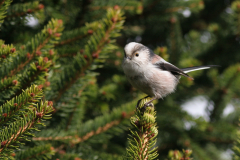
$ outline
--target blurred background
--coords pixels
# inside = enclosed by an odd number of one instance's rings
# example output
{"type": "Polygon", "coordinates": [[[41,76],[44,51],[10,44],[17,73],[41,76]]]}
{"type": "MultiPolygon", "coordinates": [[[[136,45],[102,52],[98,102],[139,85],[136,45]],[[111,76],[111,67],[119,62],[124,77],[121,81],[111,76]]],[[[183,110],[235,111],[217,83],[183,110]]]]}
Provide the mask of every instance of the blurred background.
{"type": "Polygon", "coordinates": [[[30,40],[35,35],[54,17],[63,21],[64,29],[58,44],[54,46],[57,56],[54,66],[49,73],[48,80],[50,84],[45,92],[46,99],[53,100],[56,111],[46,127],[41,128],[41,132],[36,133],[36,137],[64,137],[81,133],[78,137],[88,136],[83,140],[73,144],[68,139],[48,140],[34,140],[22,148],[23,152],[28,150],[31,146],[49,143],[56,149],[51,159],[119,159],[125,154],[130,125],[129,119],[132,114],[138,99],[146,96],[131,86],[124,75],[121,65],[124,53],[123,48],[128,42],[138,42],[149,47],[157,54],[176,66],[180,68],[202,65],[220,65],[221,67],[208,70],[197,71],[189,73],[194,81],[185,77],[181,78],[176,92],[163,99],[158,100],[155,106],[157,113],[158,135],[157,139],[158,159],[168,159],[168,152],[172,150],[193,149],[193,160],[231,160],[234,154],[233,147],[238,138],[237,134],[239,120],[240,74],[240,0],[234,0],[103,0],[44,0],[40,1],[14,0],[11,4],[4,22],[1,27],[0,38],[4,40],[6,44],[13,44],[19,47],[30,40]],[[102,34],[104,38],[110,38],[105,42],[92,40],[92,36],[98,37],[98,30],[104,18],[113,22],[115,17],[106,16],[109,8],[120,10],[123,14],[124,23],[119,25],[118,36],[108,37],[109,29],[104,29],[102,34]],[[78,77],[76,81],[71,81],[78,73],[73,62],[77,55],[84,55],[88,45],[99,49],[99,43],[104,43],[101,51],[93,53],[94,62],[88,67],[83,78],[78,77]],[[33,4],[37,6],[42,5],[41,11],[30,8],[33,4]],[[61,85],[64,89],[65,82],[71,86],[62,91],[61,85]],[[94,132],[101,127],[100,132],[94,132]],[[93,135],[87,135],[93,131],[93,135]]]}

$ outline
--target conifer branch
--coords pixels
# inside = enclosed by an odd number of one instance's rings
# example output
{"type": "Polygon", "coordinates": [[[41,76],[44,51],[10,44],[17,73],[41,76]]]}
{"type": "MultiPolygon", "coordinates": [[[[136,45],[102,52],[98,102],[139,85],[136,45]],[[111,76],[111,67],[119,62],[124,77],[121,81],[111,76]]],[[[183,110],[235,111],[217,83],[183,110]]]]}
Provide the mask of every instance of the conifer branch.
{"type": "Polygon", "coordinates": [[[3,102],[17,96],[22,93],[22,91],[31,86],[32,83],[39,85],[44,83],[46,80],[48,73],[49,67],[51,66],[52,62],[47,59],[49,58],[45,57],[39,57],[37,62],[33,63],[31,63],[29,68],[28,68],[20,75],[14,76],[7,79],[4,79],[2,83],[0,81],[0,90],[2,90],[1,94],[0,95],[0,102],[3,101],[3,102]],[[8,98],[5,98],[6,94],[8,95],[8,98]]]}
{"type": "Polygon", "coordinates": [[[65,40],[60,42],[54,45],[56,46],[68,44],[76,41],[83,38],[87,37],[88,33],[84,35],[80,35],[75,37],[74,38],[65,40]]]}
{"type": "Polygon", "coordinates": [[[69,31],[65,31],[61,37],[61,41],[60,39],[59,43],[56,43],[55,46],[59,46],[72,43],[76,41],[84,38],[91,35],[98,29],[99,29],[99,23],[95,21],[95,22],[90,23],[88,24],[87,22],[86,26],[79,28],[69,31]]]}
{"type": "Polygon", "coordinates": [[[6,13],[8,12],[6,12],[9,6],[12,1],[13,0],[1,0],[0,3],[0,26],[1,26],[4,20],[2,20],[6,17],[6,13]]]}
{"type": "MultiPolygon", "coordinates": [[[[85,65],[82,66],[80,70],[76,71],[75,75],[76,76],[71,78],[70,82],[67,82],[62,89],[59,90],[58,94],[53,100],[54,102],[58,101],[61,97],[63,93],[67,90],[80,78],[85,75],[84,72],[92,65],[93,61],[99,57],[99,54],[102,50],[106,44],[110,42],[111,34],[117,27],[117,29],[120,27],[116,25],[118,24],[122,24],[122,14],[119,9],[118,11],[112,11],[112,15],[113,14],[111,19],[112,23],[108,27],[105,33],[101,38],[99,41],[99,42],[95,48],[94,46],[94,50],[89,53],[87,53],[91,55],[91,57],[87,57],[87,55],[85,55],[85,65]]],[[[84,51],[89,50],[89,46],[85,46],[85,47],[84,51]]],[[[78,58],[77,56],[76,58],[78,58]]]]}
{"type": "Polygon", "coordinates": [[[125,159],[146,160],[151,160],[156,158],[158,154],[157,155],[157,150],[156,146],[154,149],[154,145],[156,144],[156,137],[158,133],[158,131],[156,125],[155,117],[156,113],[154,110],[153,104],[145,109],[142,107],[144,107],[144,103],[147,102],[147,99],[143,99],[138,107],[135,112],[135,116],[131,117],[131,124],[133,125],[134,129],[135,130],[130,130],[131,132],[128,139],[129,143],[129,145],[127,149],[127,154],[125,158],[125,159]]]}
{"type": "Polygon", "coordinates": [[[99,4],[98,2],[95,6],[94,2],[93,5],[89,6],[89,8],[91,11],[106,10],[113,7],[115,9],[120,9],[125,11],[123,12],[131,12],[135,14],[141,14],[143,10],[143,5],[142,7],[143,2],[141,1],[129,0],[122,3],[119,3],[115,1],[111,4],[110,2],[110,4],[106,2],[105,3],[103,2],[99,4]]]}
{"type": "Polygon", "coordinates": [[[108,130],[113,127],[118,125],[122,122],[123,118],[127,118],[131,116],[134,113],[125,114],[124,112],[124,116],[119,119],[120,120],[115,120],[108,123],[101,127],[97,128],[97,130],[95,131],[91,131],[87,133],[83,136],[79,137],[78,135],[73,136],[57,137],[59,136],[55,137],[33,137],[32,139],[35,141],[42,141],[55,140],[53,141],[62,140],[70,140],[70,143],[73,144],[77,144],[87,140],[92,137],[96,135],[100,134],[108,130]]]}
{"type": "Polygon", "coordinates": [[[118,125],[121,121],[122,120],[115,120],[111,122],[106,124],[105,126],[101,127],[99,127],[96,131],[92,131],[81,137],[80,137],[77,135],[73,136],[57,137],[33,137],[33,140],[36,141],[42,141],[55,140],[53,141],[62,140],[70,140],[71,145],[72,144],[75,144],[85,141],[95,135],[97,135],[106,131],[114,126],[118,125]]]}
{"type": "Polygon", "coordinates": [[[52,144],[47,144],[45,145],[39,145],[41,146],[37,145],[36,147],[25,149],[27,150],[19,151],[21,152],[17,154],[15,158],[20,160],[24,160],[41,159],[45,159],[47,157],[49,160],[53,154],[54,156],[55,150],[51,145],[52,144]]]}
{"type": "Polygon", "coordinates": [[[177,150],[170,150],[168,154],[168,158],[170,158],[172,160],[192,160],[192,158],[190,158],[191,154],[192,154],[192,150],[184,150],[181,152],[177,150]]]}
{"type": "Polygon", "coordinates": [[[1,93],[0,95],[4,93],[4,92],[6,93],[5,91],[10,89],[15,90],[19,89],[20,85],[21,84],[17,81],[17,77],[15,76],[13,77],[11,77],[7,79],[7,78],[2,79],[2,81],[0,81],[0,93],[1,93]]]}
{"type": "Polygon", "coordinates": [[[5,118],[5,114],[2,114],[1,123],[3,123],[6,125],[0,132],[0,139],[1,143],[0,152],[4,153],[2,154],[1,155],[5,156],[9,151],[15,148],[16,148],[15,143],[19,143],[20,139],[22,139],[27,140],[28,136],[32,136],[33,134],[29,132],[31,130],[36,129],[35,125],[38,124],[42,124],[41,121],[45,119],[49,119],[50,113],[51,112],[53,111],[52,102],[40,102],[42,95],[42,90],[37,87],[38,86],[33,85],[25,91],[18,97],[16,97],[7,103],[2,106],[1,107],[1,112],[6,112],[7,116],[5,118]],[[4,154],[5,149],[6,151],[4,154]],[[17,114],[15,113],[18,112],[17,114]],[[11,122],[10,120],[11,117],[11,122]]]}
{"type": "MultiPolygon", "coordinates": [[[[112,6],[93,6],[89,8],[92,10],[97,10],[101,9],[106,10],[110,8],[112,8],[112,6]]],[[[136,7],[132,6],[116,6],[118,5],[114,6],[115,7],[117,7],[122,10],[136,10],[136,7]]]]}
{"type": "MultiPolygon", "coordinates": [[[[34,63],[31,64],[31,68],[26,71],[28,73],[23,73],[23,76],[19,78],[19,80],[21,83],[21,89],[25,90],[27,88],[34,82],[39,85],[44,83],[46,80],[48,73],[49,68],[52,64],[52,62],[47,59],[49,58],[45,57],[39,57],[38,62],[34,63]],[[27,79],[25,79],[24,75],[28,75],[27,79]],[[40,82],[37,82],[38,81],[40,82]]],[[[15,96],[18,96],[22,91],[20,90],[15,93],[15,96]]]]}
{"type": "MultiPolygon", "coordinates": [[[[32,140],[37,141],[62,141],[66,140],[72,144],[77,144],[87,140],[92,137],[96,135],[100,134],[118,125],[124,120],[125,120],[132,115],[133,115],[134,106],[136,99],[134,99],[134,100],[121,106],[122,107],[117,107],[109,114],[97,117],[93,120],[90,120],[86,122],[79,127],[82,128],[78,132],[78,134],[62,136],[42,137],[33,137],[32,140]],[[87,128],[84,131],[83,128],[87,128]]],[[[63,135],[65,133],[63,133],[59,135],[63,135]]]]}
{"type": "Polygon", "coordinates": [[[1,39],[0,41],[0,47],[1,45],[0,50],[0,61],[1,63],[8,58],[10,57],[8,56],[12,56],[12,57],[16,55],[16,50],[11,43],[11,45],[5,45],[3,41],[1,39]]]}
{"type": "Polygon", "coordinates": [[[49,41],[50,37],[49,37],[43,42],[44,43],[39,46],[38,47],[35,52],[34,52],[31,54],[26,55],[28,56],[27,62],[26,60],[25,62],[20,64],[16,69],[12,70],[10,75],[8,76],[13,76],[14,75],[18,72],[22,70],[27,64],[29,64],[30,61],[35,57],[35,53],[38,51],[49,41]]]}
{"type": "MultiPolygon", "coordinates": [[[[14,129],[14,133],[10,134],[10,137],[1,142],[1,144],[0,153],[4,151],[4,149],[5,149],[14,143],[16,143],[21,138],[22,138],[27,139],[25,138],[24,138],[24,134],[28,134],[29,130],[33,129],[34,125],[39,124],[40,124],[41,120],[51,112],[52,112],[52,107],[47,105],[47,102],[43,103],[42,104],[41,109],[38,109],[36,113],[35,109],[34,109],[31,111],[26,113],[27,115],[28,116],[32,118],[33,116],[33,119],[28,118],[24,118],[18,122],[14,123],[13,127],[14,129]],[[44,108],[43,106],[44,104],[44,108]],[[21,127],[18,127],[19,126],[21,127]]],[[[1,133],[5,135],[8,129],[8,128],[4,128],[1,133]]]]}
{"type": "MultiPolygon", "coordinates": [[[[169,8],[163,11],[165,13],[172,13],[177,12],[182,9],[185,9],[187,7],[185,6],[181,6],[177,7],[169,8]]],[[[204,6],[204,1],[199,1],[201,2],[194,2],[188,5],[188,8],[193,9],[194,8],[198,8],[196,7],[201,8],[202,8],[203,4],[204,6]]]]}
{"type": "Polygon", "coordinates": [[[2,6],[5,1],[6,0],[1,0],[0,4],[0,8],[2,6]]]}
{"type": "MultiPolygon", "coordinates": [[[[87,37],[87,36],[91,34],[89,33],[86,33],[82,35],[79,35],[70,39],[60,41],[59,43],[55,44],[55,46],[58,46],[68,44],[76,41],[83,38],[87,37]]],[[[91,31],[92,33],[92,30],[89,30],[89,32],[91,31]]]]}
{"type": "Polygon", "coordinates": [[[58,32],[61,32],[63,28],[62,27],[62,21],[60,20],[53,20],[51,21],[50,21],[46,28],[43,30],[42,31],[42,35],[44,38],[45,39],[41,38],[42,41],[40,43],[39,40],[38,35],[33,39],[31,43],[30,42],[26,48],[33,48],[30,50],[33,50],[32,53],[27,53],[26,55],[27,59],[26,59],[19,64],[18,64],[16,68],[11,71],[10,72],[10,76],[12,76],[19,72],[20,71],[28,64],[38,55],[41,55],[41,51],[39,51],[45,47],[45,45],[48,49],[51,45],[58,42],[54,41],[55,39],[59,39],[59,35],[60,36],[58,32]]]}
{"type": "Polygon", "coordinates": [[[240,160],[240,131],[239,128],[236,134],[237,138],[235,139],[234,146],[233,145],[232,149],[234,153],[233,158],[235,160],[240,160]]]}
{"type": "Polygon", "coordinates": [[[77,75],[68,83],[60,90],[56,98],[53,99],[54,102],[58,101],[61,97],[64,92],[65,94],[65,91],[69,89],[79,78],[85,75],[83,72],[90,66],[90,63],[87,63],[87,65],[85,65],[81,72],[77,72],[77,75]]]}
{"type": "Polygon", "coordinates": [[[218,90],[218,94],[214,94],[214,96],[216,96],[215,100],[214,101],[215,106],[211,112],[210,113],[210,120],[212,121],[217,120],[219,119],[221,114],[223,110],[222,106],[221,108],[221,104],[222,104],[224,100],[224,96],[229,93],[228,92],[228,91],[231,86],[235,81],[236,79],[236,75],[239,75],[240,69],[239,70],[239,65],[235,65],[237,66],[234,66],[225,71],[224,74],[228,74],[228,70],[233,69],[233,71],[231,71],[231,75],[227,81],[224,86],[220,87],[218,90]],[[219,111],[220,109],[220,113],[219,111]]]}
{"type": "MultiPolygon", "coordinates": [[[[75,139],[73,139],[69,142],[72,144],[77,144],[81,142],[85,141],[94,136],[102,133],[106,131],[115,126],[119,125],[121,123],[122,119],[118,120],[115,120],[111,122],[106,124],[105,126],[101,127],[99,127],[96,131],[92,131],[81,137],[77,136],[76,135],[75,139]]],[[[130,117],[133,114],[131,113],[124,115],[124,118],[130,117]]]]}
{"type": "Polygon", "coordinates": [[[209,137],[211,136],[205,138],[206,141],[210,141],[216,143],[229,144],[233,143],[234,141],[235,140],[228,139],[224,139],[213,137],[209,137]]]}
{"type": "Polygon", "coordinates": [[[25,15],[30,14],[41,10],[45,7],[44,6],[43,4],[39,4],[39,2],[37,1],[30,3],[16,4],[11,7],[10,6],[10,11],[12,11],[7,13],[9,14],[5,17],[7,18],[20,17],[27,16],[25,15]]]}
{"type": "Polygon", "coordinates": [[[16,118],[16,115],[20,114],[18,112],[21,110],[27,109],[28,104],[32,103],[33,102],[37,102],[42,95],[43,94],[41,88],[40,88],[37,86],[33,86],[23,92],[22,94],[9,101],[1,106],[0,107],[0,125],[4,125],[4,124],[12,119],[16,118]],[[34,95],[35,96],[30,96],[30,95],[34,95]]]}
{"type": "MultiPolygon", "coordinates": [[[[172,13],[177,12],[182,9],[188,8],[192,9],[196,9],[200,10],[203,9],[204,5],[204,1],[195,2],[189,1],[190,2],[186,2],[186,4],[181,6],[176,7],[168,8],[164,10],[158,10],[154,12],[157,13],[162,14],[167,13],[172,13]]],[[[139,13],[142,13],[141,16],[137,15],[135,15],[132,17],[127,18],[126,21],[131,21],[135,19],[141,19],[146,18],[150,16],[153,10],[153,7],[159,4],[156,4],[160,1],[157,0],[155,1],[154,1],[150,4],[148,6],[144,6],[144,11],[143,13],[142,11],[139,13]]],[[[143,9],[139,7],[138,9],[141,10],[143,10],[143,9]]]]}
{"type": "MultiPolygon", "coordinates": [[[[94,73],[90,73],[90,72],[87,74],[80,80],[74,85],[81,84],[81,85],[76,91],[76,88],[73,88],[74,91],[69,90],[67,90],[71,93],[69,94],[72,99],[72,97],[77,98],[75,97],[81,98],[82,92],[86,90],[84,89],[89,86],[90,85],[91,85],[95,84],[95,80],[92,78],[95,78],[96,74],[94,73]]],[[[62,108],[64,106],[70,102],[68,101],[61,100],[61,105],[60,103],[57,107],[56,105],[56,112],[62,108]]],[[[76,105],[81,101],[77,100],[77,104],[75,104],[74,108],[78,106],[76,105]]],[[[66,94],[65,97],[69,98],[66,94]]]]}
{"type": "MultiPolygon", "coordinates": [[[[74,115],[76,108],[77,110],[77,105],[75,105],[72,112],[70,116],[65,130],[68,130],[69,126],[71,124],[73,117],[73,113],[74,115]]],[[[78,95],[76,96],[81,97],[81,94],[86,87],[90,84],[92,83],[90,82],[88,82],[88,83],[84,85],[81,89],[81,90],[78,91],[78,95]]],[[[75,96],[77,95],[73,95],[73,97],[75,96]]]]}
{"type": "Polygon", "coordinates": [[[67,53],[59,55],[59,57],[73,57],[77,55],[77,53],[67,53]]]}

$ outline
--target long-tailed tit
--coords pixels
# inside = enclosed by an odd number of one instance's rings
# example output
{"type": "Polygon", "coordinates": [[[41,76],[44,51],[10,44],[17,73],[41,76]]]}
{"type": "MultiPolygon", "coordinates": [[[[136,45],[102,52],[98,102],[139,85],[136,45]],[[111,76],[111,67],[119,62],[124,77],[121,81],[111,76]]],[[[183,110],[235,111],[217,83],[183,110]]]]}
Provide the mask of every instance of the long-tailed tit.
{"type": "MultiPolygon", "coordinates": [[[[218,67],[215,65],[211,65],[192,67],[180,69],[168,62],[159,56],[153,53],[153,51],[147,47],[139,43],[131,42],[125,46],[124,51],[125,49],[125,54],[124,59],[122,64],[123,70],[127,78],[132,85],[133,86],[148,95],[147,97],[153,97],[152,99],[144,104],[144,108],[145,107],[149,106],[153,100],[162,98],[175,91],[177,85],[181,76],[188,77],[192,79],[187,73],[193,71],[205,69],[208,69],[212,67],[218,67]]],[[[142,99],[138,101],[137,107],[139,103],[142,99]]]]}

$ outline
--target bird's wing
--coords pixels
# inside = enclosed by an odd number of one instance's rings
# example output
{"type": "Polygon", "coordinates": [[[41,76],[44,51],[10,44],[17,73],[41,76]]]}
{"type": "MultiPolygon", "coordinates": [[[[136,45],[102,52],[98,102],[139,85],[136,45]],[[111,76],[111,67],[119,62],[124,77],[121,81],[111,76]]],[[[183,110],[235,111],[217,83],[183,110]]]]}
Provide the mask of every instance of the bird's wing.
{"type": "Polygon", "coordinates": [[[153,65],[155,65],[159,68],[163,70],[169,71],[170,72],[174,75],[182,75],[189,78],[193,79],[193,78],[189,76],[189,75],[185,73],[180,69],[173,65],[165,61],[165,62],[156,63],[153,65]]]}
{"type": "Polygon", "coordinates": [[[198,70],[207,69],[215,67],[221,67],[217,65],[204,65],[206,66],[202,66],[192,67],[180,69],[185,73],[186,73],[198,70]]]}

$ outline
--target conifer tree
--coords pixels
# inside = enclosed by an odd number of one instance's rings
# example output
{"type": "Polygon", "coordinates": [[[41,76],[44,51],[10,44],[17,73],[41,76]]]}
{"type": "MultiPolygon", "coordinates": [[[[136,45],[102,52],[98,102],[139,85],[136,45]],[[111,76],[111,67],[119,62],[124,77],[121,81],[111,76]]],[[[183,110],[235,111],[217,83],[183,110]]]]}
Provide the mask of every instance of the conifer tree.
{"type": "MultiPolygon", "coordinates": [[[[66,160],[95,159],[121,159],[125,158],[134,159],[188,159],[201,160],[224,159],[223,155],[228,153],[231,149],[235,151],[234,159],[238,157],[239,148],[237,135],[239,114],[239,99],[240,67],[239,63],[240,1],[236,0],[225,1],[211,0],[171,0],[167,1],[155,0],[68,0],[41,1],[17,0],[0,0],[0,139],[1,143],[0,152],[0,158],[21,160],[32,159],[62,159],[66,160]],[[155,103],[153,108],[149,108],[143,113],[136,109],[137,101],[144,96],[127,82],[121,68],[121,63],[124,54],[123,48],[129,41],[137,41],[151,48],[157,54],[180,68],[201,65],[215,64],[221,66],[220,68],[190,73],[194,81],[184,77],[180,79],[180,83],[175,93],[155,103]],[[207,118],[195,117],[180,107],[196,97],[203,99],[207,102],[206,107],[207,118]],[[235,112],[225,115],[226,108],[231,105],[235,112]],[[141,151],[137,155],[135,151],[141,151]]],[[[197,106],[190,106],[197,110],[197,106]]]]}

